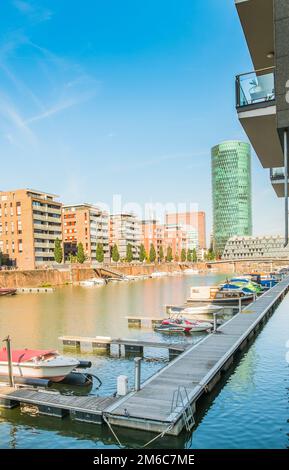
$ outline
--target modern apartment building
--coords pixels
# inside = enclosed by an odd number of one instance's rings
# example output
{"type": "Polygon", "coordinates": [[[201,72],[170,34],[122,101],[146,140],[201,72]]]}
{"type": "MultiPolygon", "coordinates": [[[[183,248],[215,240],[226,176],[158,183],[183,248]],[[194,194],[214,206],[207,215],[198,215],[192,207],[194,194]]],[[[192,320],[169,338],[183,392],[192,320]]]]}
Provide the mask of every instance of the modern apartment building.
{"type": "Polygon", "coordinates": [[[158,221],[153,219],[154,220],[145,220],[141,221],[141,242],[144,246],[148,256],[150,249],[151,245],[153,245],[156,251],[157,256],[159,256],[161,247],[165,250],[164,243],[164,231],[165,233],[164,225],[160,224],[158,221]]]}
{"type": "Polygon", "coordinates": [[[213,147],[211,152],[212,172],[213,221],[213,241],[214,251],[221,257],[227,241],[231,236],[247,236],[252,235],[252,212],[251,189],[251,153],[250,144],[237,141],[225,141],[213,147]]]}
{"type": "Polygon", "coordinates": [[[92,262],[96,262],[96,250],[99,243],[103,246],[104,256],[104,262],[110,262],[109,233],[109,215],[94,205],[83,203],[84,204],[64,205],[62,210],[63,232],[63,239],[65,259],[68,259],[69,254],[76,255],[78,242],[83,244],[83,246],[87,261],[92,262]]]}
{"type": "MultiPolygon", "coordinates": [[[[193,248],[206,249],[206,217],[205,212],[201,211],[192,211],[188,212],[172,213],[166,214],[166,225],[178,225],[184,227],[184,229],[193,234],[197,233],[197,245],[193,248]]],[[[196,237],[194,234],[193,237],[196,241],[196,237]]]]}
{"type": "Polygon", "coordinates": [[[236,259],[260,259],[264,258],[283,259],[289,259],[289,245],[284,247],[285,240],[284,237],[278,236],[258,236],[256,237],[233,237],[228,240],[225,247],[223,255],[223,259],[233,260],[236,259]]]}
{"type": "Polygon", "coordinates": [[[120,255],[120,259],[125,259],[126,257],[128,244],[130,244],[132,248],[134,261],[139,259],[139,250],[141,242],[141,225],[139,220],[135,215],[127,213],[120,214],[110,215],[110,243],[111,249],[116,243],[120,255]]]}
{"type": "Polygon", "coordinates": [[[169,224],[165,225],[164,249],[164,253],[166,256],[169,246],[172,250],[173,259],[181,259],[181,253],[183,249],[187,251],[188,247],[188,234],[184,226],[180,225],[169,224]]]}
{"type": "Polygon", "coordinates": [[[0,251],[11,260],[12,264],[18,268],[23,269],[31,269],[52,264],[54,260],[54,244],[56,238],[62,239],[61,210],[62,204],[55,200],[57,196],[44,192],[28,189],[20,189],[12,191],[0,191],[0,251]]]}
{"type": "Polygon", "coordinates": [[[271,182],[278,197],[285,197],[285,238],[287,244],[288,236],[288,138],[289,116],[289,0],[235,0],[237,10],[247,43],[253,64],[254,70],[248,72],[244,71],[236,77],[236,106],[239,119],[263,167],[270,170],[271,182]]]}

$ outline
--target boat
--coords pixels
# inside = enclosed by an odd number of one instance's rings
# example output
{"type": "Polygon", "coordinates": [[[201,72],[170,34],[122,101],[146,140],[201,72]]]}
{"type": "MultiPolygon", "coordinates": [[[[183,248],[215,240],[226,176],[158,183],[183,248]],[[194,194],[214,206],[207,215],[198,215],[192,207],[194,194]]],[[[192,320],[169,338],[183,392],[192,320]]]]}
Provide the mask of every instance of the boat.
{"type": "Polygon", "coordinates": [[[227,291],[233,290],[237,291],[240,290],[245,293],[261,294],[262,293],[262,289],[260,285],[246,278],[234,278],[224,284],[223,283],[220,287],[222,291],[229,290],[227,291]]]}
{"type": "Polygon", "coordinates": [[[152,278],[158,278],[163,277],[168,275],[168,273],[166,272],[153,272],[151,275],[152,278]]]}
{"type": "Polygon", "coordinates": [[[93,278],[84,281],[80,281],[80,286],[85,287],[91,287],[105,285],[106,283],[104,279],[100,278],[93,278]]]}
{"type": "Polygon", "coordinates": [[[187,302],[194,305],[199,306],[205,304],[213,304],[225,306],[238,306],[241,297],[242,305],[244,305],[252,302],[255,294],[249,293],[244,292],[241,288],[237,290],[223,290],[218,286],[200,286],[198,287],[192,287],[190,292],[190,296],[187,302]]]}
{"type": "Polygon", "coordinates": [[[170,318],[163,320],[161,326],[156,328],[160,331],[159,328],[164,326],[165,327],[171,327],[171,331],[183,331],[184,333],[201,332],[209,330],[212,328],[212,323],[211,323],[207,321],[191,321],[187,319],[182,317],[178,317],[174,318],[170,317],[170,318]]]}
{"type": "Polygon", "coordinates": [[[166,324],[162,324],[155,327],[155,331],[165,333],[185,333],[185,328],[182,327],[182,326],[166,324]]]}
{"type": "Polygon", "coordinates": [[[199,274],[199,270],[190,268],[188,269],[186,269],[182,272],[186,275],[194,275],[199,274]]]}
{"type": "Polygon", "coordinates": [[[9,295],[15,295],[17,291],[17,289],[7,288],[0,288],[0,296],[9,295]]]}
{"type": "Polygon", "coordinates": [[[166,311],[170,314],[182,314],[188,317],[190,316],[201,315],[207,315],[219,312],[224,309],[220,306],[208,304],[210,305],[192,307],[184,306],[168,306],[166,311]]]}
{"type": "MultiPolygon", "coordinates": [[[[12,364],[13,376],[27,378],[47,379],[57,383],[62,380],[76,368],[80,364],[78,360],[70,357],[62,356],[55,350],[45,350],[21,349],[21,350],[12,350],[12,364]]],[[[8,376],[8,361],[7,348],[0,349],[0,376],[8,376]]]]}

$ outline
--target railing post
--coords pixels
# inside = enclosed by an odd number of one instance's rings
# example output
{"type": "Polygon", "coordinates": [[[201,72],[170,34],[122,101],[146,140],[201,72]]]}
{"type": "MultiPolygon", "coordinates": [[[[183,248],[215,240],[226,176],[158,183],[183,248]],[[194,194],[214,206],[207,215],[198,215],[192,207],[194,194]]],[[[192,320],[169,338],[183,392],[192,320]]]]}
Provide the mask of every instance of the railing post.
{"type": "Polygon", "coordinates": [[[138,357],[136,357],[135,359],[134,357],[135,367],[135,391],[139,391],[140,390],[141,378],[141,362],[142,358],[138,357]]]}
{"type": "Polygon", "coordinates": [[[242,299],[243,298],[239,297],[239,313],[241,313],[242,309],[242,299]]]}
{"type": "Polygon", "coordinates": [[[288,244],[288,129],[285,129],[284,132],[284,186],[285,206],[285,242],[284,246],[285,248],[288,244]]]}
{"type": "Polygon", "coordinates": [[[214,326],[213,333],[216,333],[217,331],[217,326],[218,328],[217,323],[217,317],[218,313],[216,312],[213,313],[214,319],[214,326]]]}
{"type": "Polygon", "coordinates": [[[238,76],[236,76],[235,85],[235,92],[236,102],[236,106],[239,107],[240,105],[240,77],[238,76]]]}
{"type": "Polygon", "coordinates": [[[9,383],[10,387],[14,387],[13,367],[12,357],[11,344],[11,339],[9,335],[2,341],[6,342],[7,354],[8,363],[8,367],[9,383]]]}

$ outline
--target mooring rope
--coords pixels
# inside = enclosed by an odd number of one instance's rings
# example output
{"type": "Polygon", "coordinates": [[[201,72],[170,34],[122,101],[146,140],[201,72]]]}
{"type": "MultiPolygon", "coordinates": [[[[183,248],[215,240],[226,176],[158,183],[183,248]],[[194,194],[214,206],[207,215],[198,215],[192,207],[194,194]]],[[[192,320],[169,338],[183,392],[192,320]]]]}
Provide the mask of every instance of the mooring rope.
{"type": "Polygon", "coordinates": [[[103,418],[106,424],[107,424],[113,435],[117,441],[120,447],[123,447],[119,439],[113,429],[111,425],[105,415],[103,413],[103,418]]]}
{"type": "Polygon", "coordinates": [[[171,425],[165,430],[155,437],[148,442],[143,446],[140,448],[145,448],[153,442],[159,438],[163,438],[167,432],[168,432],[173,428],[173,424],[169,424],[171,425]]]}

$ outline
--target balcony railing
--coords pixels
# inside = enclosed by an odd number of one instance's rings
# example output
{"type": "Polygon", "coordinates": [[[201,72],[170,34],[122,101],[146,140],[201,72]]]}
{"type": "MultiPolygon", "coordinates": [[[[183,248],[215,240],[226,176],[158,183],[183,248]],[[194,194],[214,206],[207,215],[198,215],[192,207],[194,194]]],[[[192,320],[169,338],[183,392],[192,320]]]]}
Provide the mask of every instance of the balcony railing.
{"type": "Polygon", "coordinates": [[[284,168],[283,167],[280,167],[276,168],[271,168],[270,171],[270,179],[273,181],[280,180],[284,180],[285,176],[284,168]]]}
{"type": "Polygon", "coordinates": [[[275,100],[275,80],[274,67],[264,69],[255,71],[239,75],[236,76],[236,104],[237,108],[257,104],[273,101],[275,100]]]}

